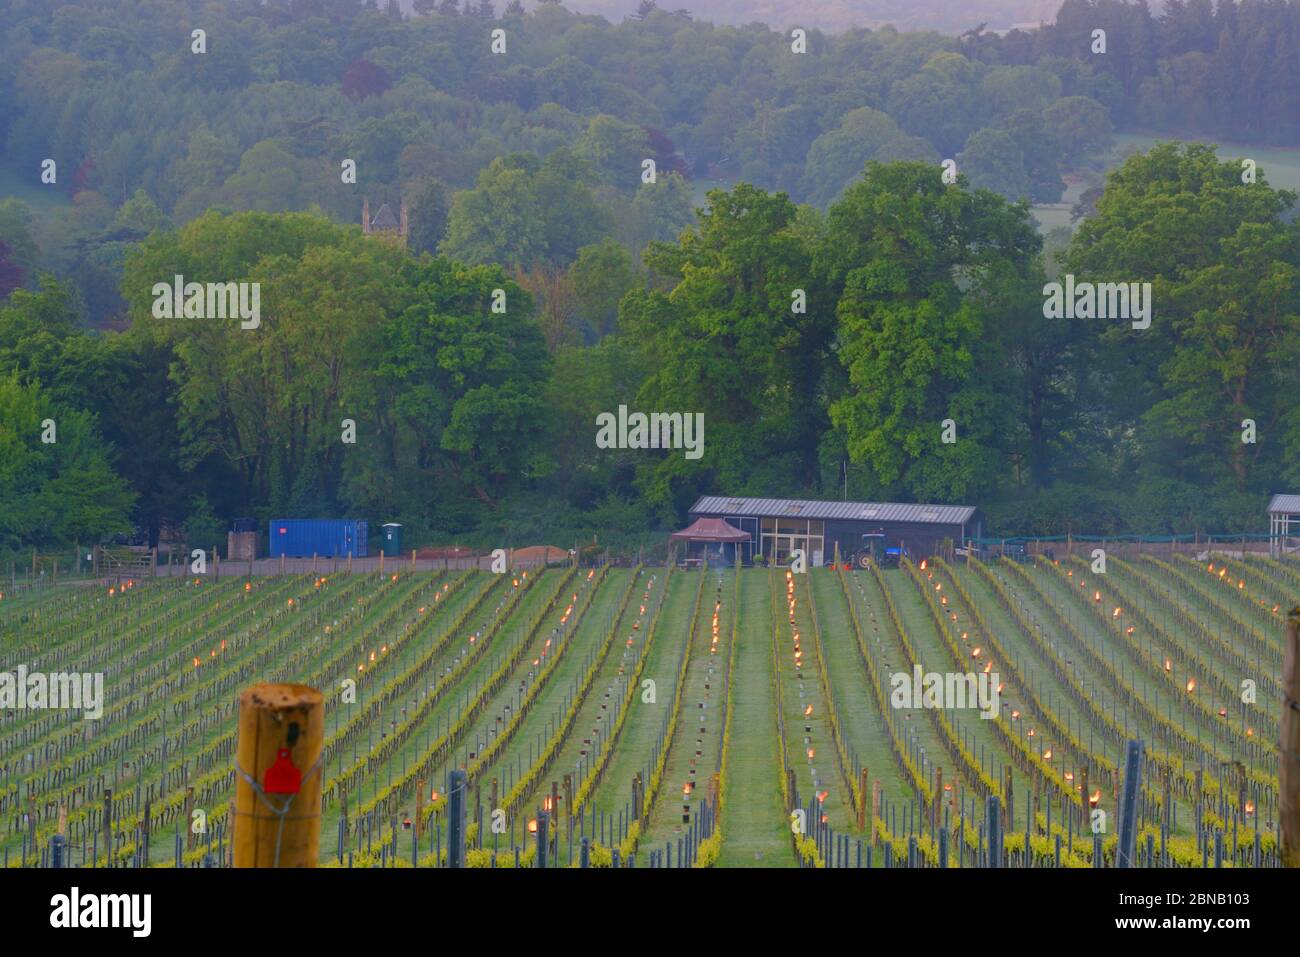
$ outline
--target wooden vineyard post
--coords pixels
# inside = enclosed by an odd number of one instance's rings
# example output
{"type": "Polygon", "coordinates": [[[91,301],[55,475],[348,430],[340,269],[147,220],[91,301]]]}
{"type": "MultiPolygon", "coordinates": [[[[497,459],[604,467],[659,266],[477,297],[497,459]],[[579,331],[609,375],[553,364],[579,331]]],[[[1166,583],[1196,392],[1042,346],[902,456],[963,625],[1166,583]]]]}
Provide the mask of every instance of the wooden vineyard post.
{"type": "Polygon", "coordinates": [[[416,812],[414,825],[417,843],[423,838],[423,819],[425,782],[422,778],[416,781],[416,812]]]}
{"type": "Polygon", "coordinates": [[[1284,703],[1279,728],[1280,765],[1279,771],[1280,828],[1281,832],[1283,865],[1287,867],[1300,867],[1300,606],[1292,608],[1287,617],[1283,670],[1284,703]]]}
{"type": "Polygon", "coordinates": [[[104,809],[102,827],[103,825],[106,857],[106,867],[112,867],[113,863],[112,850],[113,852],[112,831],[112,788],[104,790],[104,809]]]}
{"type": "Polygon", "coordinates": [[[261,683],[245,690],[239,700],[234,839],[234,867],[316,867],[320,840],[322,775],[320,767],[324,737],[324,697],[318,690],[299,684],[261,683]]]}
{"type": "Polygon", "coordinates": [[[1005,798],[1005,802],[1002,808],[1002,826],[1004,832],[1011,828],[1013,820],[1013,789],[1014,781],[1010,765],[1004,765],[1004,772],[1003,791],[1005,798]]]}
{"type": "Polygon", "coordinates": [[[932,834],[937,831],[941,820],[943,797],[943,772],[941,767],[936,767],[934,777],[934,788],[930,811],[930,826],[932,834]]]}
{"type": "Polygon", "coordinates": [[[860,769],[859,796],[858,818],[857,825],[859,832],[863,831],[867,828],[868,814],[869,788],[869,775],[868,770],[865,766],[860,769]]]}
{"type": "Polygon", "coordinates": [[[416,562],[417,550],[412,548],[411,559],[411,567],[412,571],[416,571],[416,562]]]}
{"type": "Polygon", "coordinates": [[[1088,766],[1085,764],[1080,771],[1080,789],[1082,793],[1081,809],[1083,817],[1083,825],[1091,831],[1091,805],[1090,798],[1088,766]]]}

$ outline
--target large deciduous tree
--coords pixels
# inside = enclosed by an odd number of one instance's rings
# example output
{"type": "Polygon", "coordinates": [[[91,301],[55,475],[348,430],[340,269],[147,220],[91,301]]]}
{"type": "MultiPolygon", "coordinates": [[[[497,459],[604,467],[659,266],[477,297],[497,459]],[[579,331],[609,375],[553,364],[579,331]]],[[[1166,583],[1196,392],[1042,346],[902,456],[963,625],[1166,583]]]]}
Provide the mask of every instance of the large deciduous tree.
{"type": "Polygon", "coordinates": [[[1000,463],[999,444],[1007,409],[999,399],[1000,360],[991,347],[988,310],[980,297],[996,281],[1028,272],[1040,242],[1023,206],[1011,206],[992,193],[943,184],[939,167],[915,162],[875,165],[830,209],[828,235],[818,261],[827,282],[837,291],[838,353],[847,371],[848,389],[832,401],[829,415],[843,437],[850,460],[868,465],[878,492],[944,500],[970,499],[991,487],[1000,463]],[[945,436],[944,419],[953,425],[945,436]]]}

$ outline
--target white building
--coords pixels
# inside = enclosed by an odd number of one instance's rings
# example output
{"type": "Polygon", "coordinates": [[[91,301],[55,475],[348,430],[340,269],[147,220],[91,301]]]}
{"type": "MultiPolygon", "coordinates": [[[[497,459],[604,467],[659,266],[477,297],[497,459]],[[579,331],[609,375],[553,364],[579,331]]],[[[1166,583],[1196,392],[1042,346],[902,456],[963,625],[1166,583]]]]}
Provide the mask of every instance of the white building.
{"type": "Polygon", "coordinates": [[[1275,557],[1287,552],[1300,549],[1300,494],[1275,494],[1270,501],[1268,508],[1270,523],[1270,554],[1275,557]]]}

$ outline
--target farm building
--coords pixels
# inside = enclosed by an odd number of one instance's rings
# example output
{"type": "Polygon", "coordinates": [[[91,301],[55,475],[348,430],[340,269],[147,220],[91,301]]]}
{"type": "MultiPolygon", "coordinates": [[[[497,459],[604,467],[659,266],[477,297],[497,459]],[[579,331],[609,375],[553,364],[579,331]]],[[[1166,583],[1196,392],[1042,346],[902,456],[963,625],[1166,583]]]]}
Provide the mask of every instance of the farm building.
{"type": "Polygon", "coordinates": [[[1300,494],[1274,494],[1269,504],[1268,511],[1270,523],[1270,554],[1276,557],[1285,552],[1293,551],[1300,547],[1300,494]]]}
{"type": "Polygon", "coordinates": [[[787,562],[792,549],[802,548],[810,564],[820,566],[833,560],[837,543],[841,558],[847,560],[902,547],[914,557],[937,553],[948,539],[955,545],[982,534],[982,516],[974,506],[746,498],[722,496],[702,496],[688,512],[692,520],[704,518],[720,519],[749,536],[740,545],[744,559],[749,562],[754,554],[775,555],[778,563],[787,562]]]}

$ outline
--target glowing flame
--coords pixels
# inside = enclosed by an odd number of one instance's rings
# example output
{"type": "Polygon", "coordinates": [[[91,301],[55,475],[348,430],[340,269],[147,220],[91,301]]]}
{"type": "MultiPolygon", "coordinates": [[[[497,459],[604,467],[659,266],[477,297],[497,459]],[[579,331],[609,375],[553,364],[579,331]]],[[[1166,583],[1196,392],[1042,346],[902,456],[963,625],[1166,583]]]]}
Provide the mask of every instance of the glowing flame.
{"type": "Polygon", "coordinates": [[[1189,678],[1186,685],[1186,690],[1189,694],[1195,691],[1196,686],[1196,682],[1194,678],[1189,678]]]}

